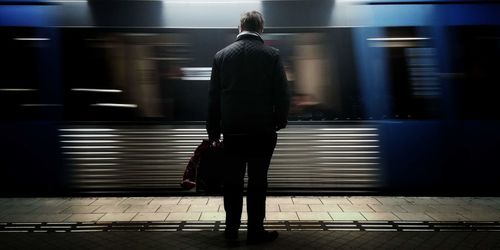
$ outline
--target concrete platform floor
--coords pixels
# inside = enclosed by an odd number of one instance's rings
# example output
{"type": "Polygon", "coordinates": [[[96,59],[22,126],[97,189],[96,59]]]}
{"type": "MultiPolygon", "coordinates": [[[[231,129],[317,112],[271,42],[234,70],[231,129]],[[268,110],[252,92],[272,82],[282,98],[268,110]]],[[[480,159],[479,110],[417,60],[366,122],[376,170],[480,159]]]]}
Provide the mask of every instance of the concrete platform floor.
{"type": "MultiPolygon", "coordinates": [[[[500,197],[399,197],[377,196],[353,196],[349,197],[339,196],[277,196],[267,198],[266,221],[273,221],[500,221],[500,197]]],[[[0,198],[0,222],[129,222],[152,221],[223,221],[225,217],[222,197],[209,197],[68,197],[0,198]]],[[[242,220],[246,221],[246,213],[242,214],[242,220]]]]}
{"type": "MultiPolygon", "coordinates": [[[[281,196],[267,198],[266,228],[280,231],[280,237],[273,243],[249,246],[245,244],[245,221],[242,226],[239,241],[228,243],[222,236],[224,225],[224,209],[221,197],[68,197],[0,198],[0,249],[228,249],[454,249],[500,249],[500,197],[409,197],[363,196],[342,197],[338,196],[281,196]]],[[[241,216],[246,220],[246,213],[241,216]]]]}

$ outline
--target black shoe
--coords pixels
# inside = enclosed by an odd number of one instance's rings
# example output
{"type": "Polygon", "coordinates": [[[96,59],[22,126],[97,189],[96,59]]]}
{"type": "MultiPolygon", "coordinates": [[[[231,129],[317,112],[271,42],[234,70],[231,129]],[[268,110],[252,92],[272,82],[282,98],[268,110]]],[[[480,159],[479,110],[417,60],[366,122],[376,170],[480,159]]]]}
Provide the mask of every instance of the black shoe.
{"type": "Polygon", "coordinates": [[[250,245],[255,244],[264,243],[273,241],[277,239],[279,235],[277,231],[268,231],[262,230],[264,231],[254,232],[248,232],[247,237],[247,241],[246,243],[250,245]]]}
{"type": "Polygon", "coordinates": [[[226,240],[237,240],[238,238],[238,233],[237,229],[236,231],[231,230],[229,230],[224,231],[224,236],[226,240]]]}

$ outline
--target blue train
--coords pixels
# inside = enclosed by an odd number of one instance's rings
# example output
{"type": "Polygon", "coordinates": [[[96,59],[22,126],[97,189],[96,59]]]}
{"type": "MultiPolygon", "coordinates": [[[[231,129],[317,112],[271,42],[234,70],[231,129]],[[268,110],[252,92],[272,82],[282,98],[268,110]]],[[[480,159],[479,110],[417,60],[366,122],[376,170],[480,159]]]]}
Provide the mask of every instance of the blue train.
{"type": "Polygon", "coordinates": [[[275,194],[313,194],[472,195],[500,195],[500,114],[498,100],[500,89],[500,5],[497,1],[434,0],[257,0],[241,1],[219,0],[153,0],[149,1],[129,0],[13,0],[0,2],[0,181],[2,195],[106,195],[194,194],[180,188],[182,173],[195,148],[206,136],[204,128],[212,55],[235,39],[240,13],[250,10],[261,11],[265,18],[264,40],[281,51],[292,97],[289,127],[279,133],[279,140],[269,171],[269,190],[275,194]]]}

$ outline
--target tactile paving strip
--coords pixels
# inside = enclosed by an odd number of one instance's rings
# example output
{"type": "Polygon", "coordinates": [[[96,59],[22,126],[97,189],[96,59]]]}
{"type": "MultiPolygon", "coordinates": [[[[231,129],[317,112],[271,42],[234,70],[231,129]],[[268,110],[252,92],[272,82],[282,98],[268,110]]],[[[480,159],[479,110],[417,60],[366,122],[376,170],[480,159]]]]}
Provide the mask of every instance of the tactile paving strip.
{"type": "MultiPolygon", "coordinates": [[[[500,221],[484,222],[452,222],[408,221],[299,221],[277,221],[275,222],[266,222],[265,227],[270,230],[289,231],[302,231],[306,230],[325,231],[411,231],[418,232],[429,231],[434,232],[455,231],[500,231],[500,221]]],[[[194,222],[180,221],[178,222],[69,222],[51,223],[47,222],[31,223],[24,222],[20,223],[12,222],[4,222],[0,223],[0,232],[100,232],[123,231],[219,231],[223,231],[225,226],[221,221],[201,222],[194,222]]],[[[246,230],[246,224],[242,224],[241,230],[246,230]]]]}

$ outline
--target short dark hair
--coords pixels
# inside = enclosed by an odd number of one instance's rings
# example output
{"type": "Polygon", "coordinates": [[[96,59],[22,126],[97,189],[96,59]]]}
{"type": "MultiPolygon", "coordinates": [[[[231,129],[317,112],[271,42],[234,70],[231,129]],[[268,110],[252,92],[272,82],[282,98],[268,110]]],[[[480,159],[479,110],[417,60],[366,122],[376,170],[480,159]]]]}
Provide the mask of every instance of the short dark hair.
{"type": "Polygon", "coordinates": [[[251,12],[246,12],[241,15],[240,24],[241,29],[246,31],[262,33],[264,26],[264,20],[263,16],[260,12],[256,11],[249,11],[251,12]]]}

